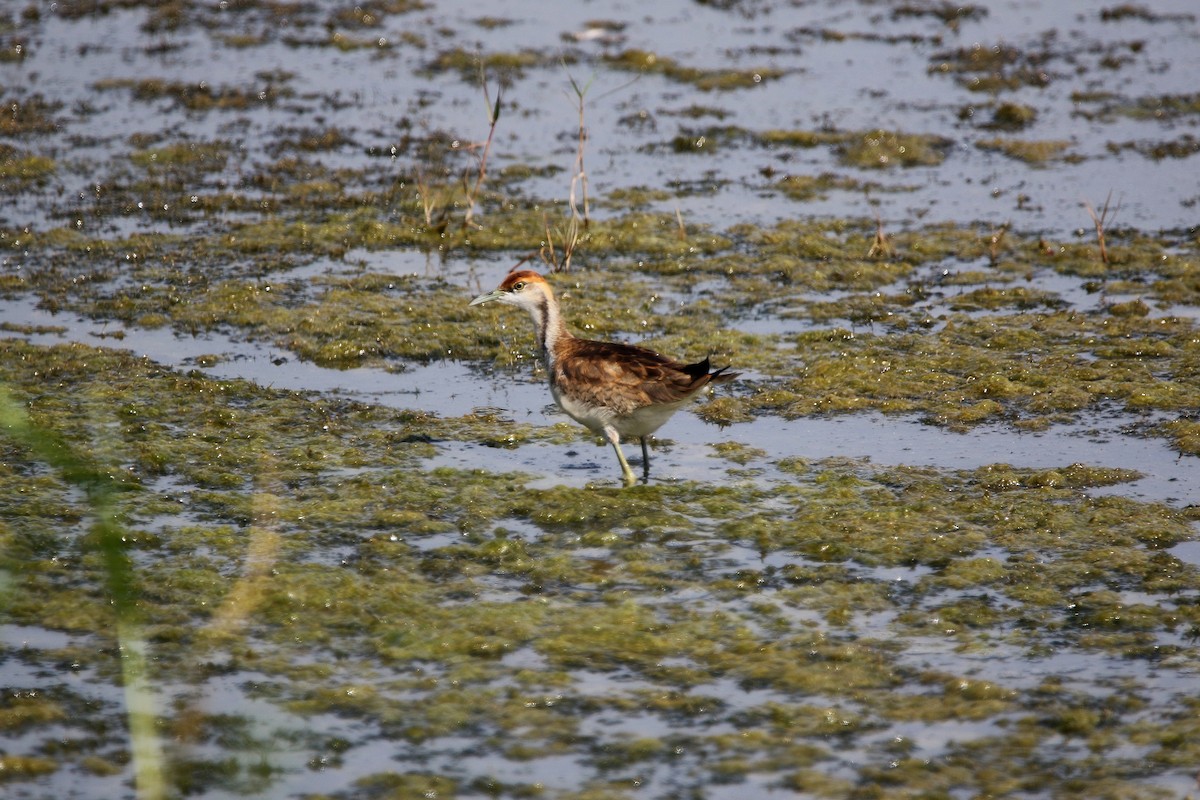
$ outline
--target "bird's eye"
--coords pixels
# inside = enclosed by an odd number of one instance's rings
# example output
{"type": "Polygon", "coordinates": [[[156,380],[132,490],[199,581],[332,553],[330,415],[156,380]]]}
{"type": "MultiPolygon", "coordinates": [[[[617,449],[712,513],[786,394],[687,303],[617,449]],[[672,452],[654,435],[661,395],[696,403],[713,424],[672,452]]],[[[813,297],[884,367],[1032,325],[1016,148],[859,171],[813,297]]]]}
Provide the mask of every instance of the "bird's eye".
{"type": "Polygon", "coordinates": [[[524,289],[527,283],[520,281],[511,286],[513,291],[520,291],[524,289]]]}

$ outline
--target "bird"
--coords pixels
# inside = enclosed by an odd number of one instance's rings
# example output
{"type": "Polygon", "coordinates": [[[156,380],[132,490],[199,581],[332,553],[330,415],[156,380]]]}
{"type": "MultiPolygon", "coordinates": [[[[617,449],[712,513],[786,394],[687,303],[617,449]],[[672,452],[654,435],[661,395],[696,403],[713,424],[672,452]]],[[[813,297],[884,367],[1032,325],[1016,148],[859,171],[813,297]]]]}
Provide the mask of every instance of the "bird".
{"type": "Polygon", "coordinates": [[[605,438],[614,447],[626,487],[638,481],[621,448],[622,439],[639,438],[643,452],[643,479],[649,479],[648,437],[662,426],[673,414],[712,385],[728,383],[741,375],[729,371],[730,366],[712,369],[709,356],[691,365],[678,362],[644,347],[629,344],[585,339],[574,336],[567,328],[552,288],[543,276],[533,270],[513,270],[495,290],[476,296],[468,305],[473,306],[494,302],[526,309],[533,323],[539,350],[545,366],[551,393],[558,406],[572,419],[605,438]]]}

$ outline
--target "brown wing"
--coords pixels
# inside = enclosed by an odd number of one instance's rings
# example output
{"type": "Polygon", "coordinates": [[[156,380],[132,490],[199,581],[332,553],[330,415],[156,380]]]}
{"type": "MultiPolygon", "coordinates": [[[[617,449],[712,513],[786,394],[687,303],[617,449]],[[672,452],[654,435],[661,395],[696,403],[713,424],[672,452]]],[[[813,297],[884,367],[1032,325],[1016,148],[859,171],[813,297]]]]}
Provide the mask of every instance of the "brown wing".
{"type": "Polygon", "coordinates": [[[708,359],[689,365],[679,363],[647,349],[625,344],[573,339],[568,352],[561,354],[557,362],[555,379],[563,389],[592,404],[604,406],[622,414],[650,405],[669,404],[684,400],[711,382],[724,382],[737,376],[721,370],[711,371],[708,359]]]}

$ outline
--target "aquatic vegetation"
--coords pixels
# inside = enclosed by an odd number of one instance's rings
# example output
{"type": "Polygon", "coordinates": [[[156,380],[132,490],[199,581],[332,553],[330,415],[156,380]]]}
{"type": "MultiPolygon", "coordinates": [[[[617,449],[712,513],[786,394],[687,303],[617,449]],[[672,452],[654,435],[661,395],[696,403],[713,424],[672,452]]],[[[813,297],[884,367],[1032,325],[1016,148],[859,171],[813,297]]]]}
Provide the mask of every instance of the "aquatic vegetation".
{"type": "Polygon", "coordinates": [[[971,91],[992,93],[1015,90],[1026,86],[1041,87],[1050,84],[1051,76],[1045,65],[1055,57],[1049,52],[1025,51],[1014,45],[1005,43],[992,45],[986,45],[978,42],[969,46],[936,53],[931,57],[930,74],[953,74],[961,86],[971,91]]]}
{"type": "Polygon", "coordinates": [[[190,142],[185,144],[173,144],[163,147],[140,150],[131,154],[130,159],[134,164],[148,170],[181,170],[218,171],[224,168],[227,160],[234,148],[230,143],[220,142],[190,142]]]}
{"type": "Polygon", "coordinates": [[[1152,22],[1161,21],[1168,18],[1168,15],[1158,14],[1145,7],[1130,3],[1126,3],[1102,9],[1100,13],[1100,20],[1107,22],[1113,22],[1128,19],[1137,19],[1152,22]]]}
{"type": "Polygon", "coordinates": [[[908,17],[932,16],[938,19],[947,26],[956,30],[962,21],[974,21],[986,18],[988,14],[988,9],[979,5],[969,4],[962,5],[954,3],[945,2],[940,4],[903,4],[894,8],[891,15],[895,19],[902,19],[908,17]]]}
{"type": "Polygon", "coordinates": [[[189,110],[196,111],[219,110],[245,110],[260,104],[273,104],[294,94],[294,90],[287,85],[292,76],[286,73],[263,72],[255,76],[259,83],[253,88],[241,88],[230,86],[214,87],[204,82],[193,84],[154,78],[130,79],[103,79],[96,83],[97,90],[106,91],[129,89],[134,99],[143,102],[151,102],[161,99],[168,99],[189,110]]]}
{"type": "Polygon", "coordinates": [[[57,166],[54,160],[48,157],[20,151],[8,145],[0,145],[0,184],[9,188],[18,188],[24,185],[43,183],[56,172],[57,166]]]}
{"type": "MultiPolygon", "coordinates": [[[[702,130],[686,130],[670,142],[674,152],[699,152],[706,148],[710,151],[726,143],[746,142],[768,148],[831,146],[844,165],[861,168],[886,168],[892,166],[929,166],[941,164],[953,143],[946,137],[882,130],[851,131],[774,129],[762,131],[752,131],[734,125],[708,126],[702,130]]],[[[863,188],[874,187],[868,183],[863,188]]]]}
{"type": "Polygon", "coordinates": [[[907,167],[938,165],[942,162],[951,145],[951,141],[940,136],[907,134],[893,131],[878,130],[861,133],[844,139],[837,149],[842,161],[845,165],[863,168],[886,168],[896,165],[907,167]]]}
{"type": "Polygon", "coordinates": [[[522,76],[527,69],[558,63],[556,59],[532,50],[525,50],[514,53],[487,53],[469,52],[459,47],[438,54],[426,67],[432,73],[458,71],[462,80],[475,84],[479,82],[481,75],[493,75],[498,77],[502,86],[522,76]]]}
{"type": "Polygon", "coordinates": [[[1150,159],[1159,160],[1166,158],[1187,158],[1200,152],[1200,139],[1191,134],[1186,133],[1176,138],[1159,141],[1129,141],[1122,143],[1115,143],[1111,142],[1106,146],[1110,152],[1121,152],[1125,150],[1133,150],[1150,159]]]}
{"type": "Polygon", "coordinates": [[[11,137],[21,137],[52,132],[58,123],[56,115],[62,110],[62,103],[47,99],[38,93],[26,96],[5,96],[0,106],[6,111],[0,117],[0,135],[11,137]]]}
{"type": "Polygon", "coordinates": [[[784,193],[790,200],[802,201],[823,196],[832,190],[851,191],[867,191],[884,189],[877,184],[861,181],[848,177],[826,172],[816,176],[806,175],[787,175],[772,184],[784,193]]]}
{"type": "Polygon", "coordinates": [[[1117,113],[1135,118],[1174,119],[1200,114],[1200,92],[1189,94],[1178,94],[1140,97],[1130,104],[1116,106],[1113,111],[1117,113]]]}
{"type": "Polygon", "coordinates": [[[7,781],[27,779],[47,774],[52,773],[58,768],[56,763],[50,759],[7,754],[0,757],[0,773],[4,776],[3,780],[7,781]]]}
{"type": "Polygon", "coordinates": [[[749,88],[761,83],[780,77],[785,73],[780,69],[766,68],[747,70],[709,70],[685,66],[673,59],[643,50],[632,49],[604,57],[605,63],[613,68],[645,73],[660,74],[672,80],[690,84],[703,91],[727,91],[749,88]]]}
{"type": "Polygon", "coordinates": [[[1000,103],[994,110],[989,127],[1007,130],[1020,130],[1034,123],[1037,117],[1037,110],[1030,106],[1011,102],[1000,103]]]}
{"type": "Polygon", "coordinates": [[[1171,122],[1200,113],[1200,93],[1187,94],[1149,95],[1131,98],[1110,92],[1080,93],[1077,97],[1077,102],[1091,105],[1095,108],[1080,108],[1075,113],[1086,118],[1106,121],[1121,117],[1147,121],[1151,120],[1171,122]]]}
{"type": "Polygon", "coordinates": [[[975,145],[982,150],[997,151],[1011,158],[1035,165],[1041,165],[1047,162],[1063,158],[1071,144],[1068,140],[1040,140],[1036,141],[999,137],[978,140],[975,145]]]}

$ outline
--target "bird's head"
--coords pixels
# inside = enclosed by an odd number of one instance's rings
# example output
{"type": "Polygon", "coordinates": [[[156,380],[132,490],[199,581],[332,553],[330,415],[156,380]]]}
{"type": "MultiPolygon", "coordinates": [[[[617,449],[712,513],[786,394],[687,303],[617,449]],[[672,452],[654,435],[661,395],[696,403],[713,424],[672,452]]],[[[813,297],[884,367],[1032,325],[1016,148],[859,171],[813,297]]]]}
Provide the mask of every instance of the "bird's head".
{"type": "Polygon", "coordinates": [[[550,287],[544,278],[536,272],[528,270],[511,272],[499,286],[492,291],[481,295],[470,301],[472,306],[495,301],[532,310],[542,305],[552,294],[550,287]]]}

